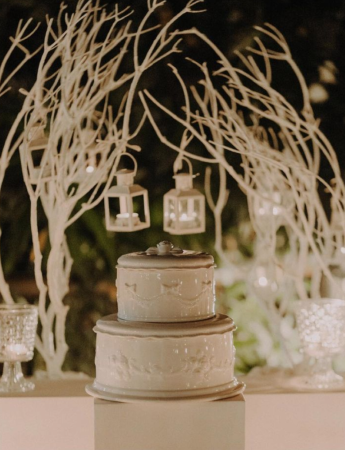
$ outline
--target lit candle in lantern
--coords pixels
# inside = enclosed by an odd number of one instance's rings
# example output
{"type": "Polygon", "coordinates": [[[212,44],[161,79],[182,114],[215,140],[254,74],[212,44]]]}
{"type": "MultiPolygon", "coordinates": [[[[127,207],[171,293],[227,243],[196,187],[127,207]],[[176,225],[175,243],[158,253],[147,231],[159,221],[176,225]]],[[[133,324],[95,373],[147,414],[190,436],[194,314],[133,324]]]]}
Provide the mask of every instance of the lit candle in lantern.
{"type": "Polygon", "coordinates": [[[186,213],[182,213],[179,218],[180,222],[183,222],[183,227],[186,228],[193,228],[197,226],[198,224],[197,220],[196,219],[196,214],[190,215],[189,215],[186,213]]]}
{"type": "MultiPolygon", "coordinates": [[[[130,214],[128,213],[120,213],[116,215],[115,225],[118,226],[129,226],[130,216],[130,214]]],[[[132,213],[132,221],[133,225],[138,225],[140,222],[138,213],[132,213]]]]}

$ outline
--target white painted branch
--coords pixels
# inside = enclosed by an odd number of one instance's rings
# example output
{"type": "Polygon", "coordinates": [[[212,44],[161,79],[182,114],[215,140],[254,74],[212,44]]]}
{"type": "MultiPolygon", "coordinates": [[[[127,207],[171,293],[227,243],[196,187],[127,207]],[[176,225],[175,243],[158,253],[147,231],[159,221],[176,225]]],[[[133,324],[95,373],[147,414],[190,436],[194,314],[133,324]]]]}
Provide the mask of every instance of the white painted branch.
{"type": "MultiPolygon", "coordinates": [[[[238,53],[244,68],[235,68],[211,41],[196,29],[184,31],[180,35],[192,33],[211,47],[220,60],[220,68],[210,77],[206,65],[193,62],[200,70],[203,78],[200,83],[202,94],[194,86],[191,91],[199,110],[193,111],[183,81],[179,78],[186,105],[183,110],[186,116],[181,117],[171,111],[146,91],[140,96],[150,121],[160,141],[169,147],[192,159],[204,160],[188,150],[187,146],[181,150],[163,136],[154,120],[146,98],[184,129],[206,149],[214,161],[235,180],[248,197],[250,216],[258,236],[275,251],[277,230],[283,223],[290,237],[296,270],[287,269],[286,273],[294,282],[299,297],[305,299],[310,295],[314,297],[320,296],[320,283],[322,274],[334,282],[329,266],[334,254],[335,225],[330,224],[319,196],[319,185],[324,184],[330,193],[332,209],[336,208],[342,218],[342,224],[345,232],[344,204],[341,200],[344,196],[344,186],[335,152],[329,142],[320,130],[311,108],[308,89],[301,72],[292,58],[285,39],[274,27],[267,25],[259,31],[271,38],[279,47],[279,51],[271,51],[257,38],[258,49],[252,47],[247,56],[238,53]],[[297,112],[291,104],[271,86],[272,72],[271,59],[287,64],[298,81],[303,101],[302,112],[297,112]],[[254,202],[265,201],[280,210],[279,222],[273,216],[269,222],[263,222],[256,212],[254,202]],[[328,164],[336,180],[337,188],[333,189],[319,174],[320,162],[328,164]],[[228,163],[225,157],[226,152],[241,154],[243,175],[228,163]],[[305,278],[311,253],[313,257],[313,272],[310,291],[306,291],[305,278]],[[214,87],[213,78],[225,79],[223,90],[219,91],[214,87]],[[277,203],[272,196],[275,191],[279,194],[283,204],[277,203]],[[263,59],[264,72],[257,62],[256,57],[263,59]],[[212,139],[207,138],[211,133],[212,139]]],[[[286,311],[287,299],[277,310],[273,302],[268,308],[278,331],[279,321],[286,311]]],[[[206,195],[211,209],[215,214],[216,204],[211,195],[209,168],[206,173],[206,195]]],[[[220,193],[224,193],[224,187],[220,186],[220,193]]],[[[215,215],[217,224],[220,216],[215,215]]],[[[279,263],[274,256],[274,263],[279,263]]]]}
{"type": "Polygon", "coordinates": [[[184,9],[156,32],[146,53],[139,56],[139,51],[142,35],[155,32],[156,27],[146,27],[147,21],[163,3],[154,1],[150,4],[146,15],[135,31],[131,30],[133,24],[128,20],[130,13],[128,9],[120,11],[117,5],[111,13],[91,2],[80,0],[74,14],[62,14],[64,6],[60,10],[57,26],[49,19],[34,89],[26,94],[32,108],[28,116],[21,155],[25,182],[32,204],[33,211],[31,217],[35,257],[35,274],[40,293],[40,314],[42,318],[42,337],[40,346],[50,376],[62,376],[61,368],[67,349],[64,332],[67,309],[63,302],[68,289],[72,263],[65,236],[66,229],[81,217],[83,213],[100,203],[112,184],[118,163],[118,156],[128,149],[140,150],[132,141],[140,131],[147,117],[145,112],[137,125],[131,131],[133,103],[142,74],[149,68],[171,53],[178,51],[176,33],[169,33],[172,25],[186,13],[195,12],[191,9],[199,1],[190,1],[184,9]],[[38,120],[49,123],[49,134],[36,179],[30,171],[30,132],[38,120]],[[48,223],[50,247],[47,263],[47,280],[45,285],[42,274],[43,269],[37,224],[37,200],[41,201],[48,223]],[[114,116],[113,109],[107,106],[110,92],[123,87],[126,82],[129,86],[114,116]],[[133,72],[123,74],[123,63],[125,58],[132,58],[133,72]],[[92,172],[87,170],[93,160],[92,172]],[[85,198],[84,203],[79,207],[80,201],[85,198]]]}

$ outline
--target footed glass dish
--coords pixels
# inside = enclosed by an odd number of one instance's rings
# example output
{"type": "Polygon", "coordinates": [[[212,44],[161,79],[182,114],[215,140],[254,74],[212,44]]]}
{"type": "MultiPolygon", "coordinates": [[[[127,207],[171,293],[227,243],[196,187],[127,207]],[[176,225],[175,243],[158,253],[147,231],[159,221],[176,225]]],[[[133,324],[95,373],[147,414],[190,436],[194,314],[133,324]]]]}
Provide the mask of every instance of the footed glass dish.
{"type": "Polygon", "coordinates": [[[300,383],[306,388],[315,389],[336,389],[344,385],[344,378],[335,373],[332,367],[332,358],[337,354],[345,350],[345,300],[327,298],[298,301],[295,307],[298,331],[304,353],[310,358],[314,358],[314,363],[311,367],[311,371],[310,375],[301,377],[300,383]]]}

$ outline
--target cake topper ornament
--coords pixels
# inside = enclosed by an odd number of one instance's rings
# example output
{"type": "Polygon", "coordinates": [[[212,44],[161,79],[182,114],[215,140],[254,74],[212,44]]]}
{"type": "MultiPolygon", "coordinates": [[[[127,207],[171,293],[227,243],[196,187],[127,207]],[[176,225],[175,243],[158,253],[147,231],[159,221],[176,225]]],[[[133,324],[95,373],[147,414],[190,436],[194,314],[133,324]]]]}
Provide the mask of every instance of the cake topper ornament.
{"type": "Polygon", "coordinates": [[[158,243],[156,247],[151,247],[147,249],[145,253],[148,255],[171,255],[184,253],[182,249],[178,247],[174,247],[174,246],[171,242],[167,241],[160,241],[162,242],[158,243]]]}

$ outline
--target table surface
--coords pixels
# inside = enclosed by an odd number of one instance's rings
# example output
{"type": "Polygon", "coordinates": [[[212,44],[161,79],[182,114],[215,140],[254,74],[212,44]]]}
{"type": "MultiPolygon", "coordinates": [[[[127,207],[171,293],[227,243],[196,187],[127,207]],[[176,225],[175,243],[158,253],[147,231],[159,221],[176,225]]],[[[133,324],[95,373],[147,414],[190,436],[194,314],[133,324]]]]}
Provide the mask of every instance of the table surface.
{"type": "MultiPolygon", "coordinates": [[[[298,391],[291,386],[292,376],[286,371],[265,368],[259,369],[244,377],[239,378],[247,384],[245,392],[245,426],[246,450],[345,450],[345,387],[332,391],[298,391]]],[[[29,393],[7,394],[0,395],[0,450],[72,450],[94,450],[94,399],[86,394],[84,386],[92,381],[88,378],[73,378],[75,379],[53,380],[42,379],[34,380],[36,386],[35,390],[29,393]]]]}
{"type": "MultiPolygon", "coordinates": [[[[345,383],[341,386],[333,390],[317,390],[298,388],[293,383],[294,378],[292,372],[287,369],[264,368],[255,368],[249,375],[237,377],[246,384],[245,396],[269,394],[319,394],[323,395],[333,393],[345,393],[345,383]]],[[[1,393],[0,398],[17,397],[89,397],[85,390],[85,386],[94,380],[83,374],[66,374],[66,379],[52,380],[44,378],[32,378],[35,384],[35,390],[24,393],[1,393]]],[[[341,374],[345,377],[345,374],[341,374]]]]}

